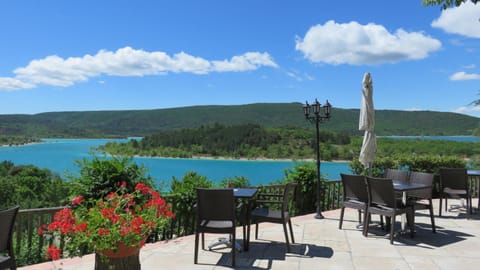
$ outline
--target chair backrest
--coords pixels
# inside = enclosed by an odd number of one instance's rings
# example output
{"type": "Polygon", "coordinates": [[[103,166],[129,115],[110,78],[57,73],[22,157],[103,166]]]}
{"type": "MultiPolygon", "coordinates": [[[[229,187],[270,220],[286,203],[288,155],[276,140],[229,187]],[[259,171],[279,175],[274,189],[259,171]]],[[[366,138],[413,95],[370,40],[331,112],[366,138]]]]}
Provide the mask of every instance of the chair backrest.
{"type": "Polygon", "coordinates": [[[255,202],[256,202],[257,206],[266,207],[280,210],[284,213],[289,211],[289,204],[290,200],[289,199],[291,194],[297,183],[291,182],[286,184],[271,185],[265,186],[261,188],[262,190],[257,194],[257,198],[255,202]]]}
{"type": "Polygon", "coordinates": [[[343,196],[344,200],[355,200],[367,203],[368,201],[368,194],[365,177],[366,176],[358,175],[341,174],[341,178],[343,186],[343,196]]]}
{"type": "Polygon", "coordinates": [[[369,205],[379,205],[384,206],[390,208],[396,208],[396,200],[395,193],[393,185],[393,180],[388,178],[376,178],[367,176],[366,179],[367,183],[367,187],[369,199],[369,205]]]}
{"type": "Polygon", "coordinates": [[[197,188],[197,220],[230,220],[235,221],[235,204],[233,192],[233,189],[213,189],[197,188]]]}
{"type": "Polygon", "coordinates": [[[441,191],[445,188],[455,189],[460,190],[468,190],[468,182],[467,169],[463,168],[440,168],[440,181],[441,191]]]}
{"type": "Polygon", "coordinates": [[[430,188],[408,191],[408,195],[413,197],[425,199],[431,199],[432,197],[432,192],[434,175],[432,173],[416,172],[411,172],[409,178],[409,182],[411,183],[428,185],[430,188]]]}
{"type": "Polygon", "coordinates": [[[0,211],[0,253],[7,252],[8,250],[9,256],[12,249],[12,236],[15,219],[19,209],[19,206],[17,206],[12,208],[0,211]]]}
{"type": "Polygon", "coordinates": [[[388,178],[393,180],[393,182],[398,183],[408,183],[409,175],[409,171],[405,170],[395,169],[385,169],[384,176],[384,178],[388,178]]]}

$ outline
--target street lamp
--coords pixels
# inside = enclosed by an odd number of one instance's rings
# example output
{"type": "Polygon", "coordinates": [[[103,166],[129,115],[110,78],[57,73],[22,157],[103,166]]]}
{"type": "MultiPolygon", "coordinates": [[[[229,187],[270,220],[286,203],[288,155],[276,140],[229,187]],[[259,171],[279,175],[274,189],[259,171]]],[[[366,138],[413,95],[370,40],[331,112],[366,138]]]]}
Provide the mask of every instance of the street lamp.
{"type": "Polygon", "coordinates": [[[320,181],[321,183],[320,174],[320,152],[319,145],[320,147],[319,134],[319,123],[326,121],[330,118],[331,108],[331,104],[327,101],[322,107],[316,98],[314,103],[310,105],[306,102],[303,108],[304,112],[305,118],[316,125],[316,153],[317,157],[316,161],[317,169],[317,180],[316,195],[317,199],[316,212],[315,219],[322,219],[324,218],[321,212],[322,205],[320,197],[321,189],[320,181]],[[320,108],[322,108],[323,112],[320,111],[320,108]]]}

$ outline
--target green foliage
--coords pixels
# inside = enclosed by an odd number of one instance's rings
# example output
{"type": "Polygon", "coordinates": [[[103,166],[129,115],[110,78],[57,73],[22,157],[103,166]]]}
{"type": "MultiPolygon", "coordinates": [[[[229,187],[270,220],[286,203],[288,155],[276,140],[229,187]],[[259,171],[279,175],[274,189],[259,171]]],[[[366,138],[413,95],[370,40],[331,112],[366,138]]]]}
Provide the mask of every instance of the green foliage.
{"type": "Polygon", "coordinates": [[[210,188],[213,186],[213,182],[209,180],[204,176],[199,175],[195,172],[187,172],[180,180],[174,177],[173,178],[171,184],[171,194],[174,194],[175,198],[175,202],[171,203],[176,212],[193,214],[193,208],[196,201],[196,188],[210,188]]]}
{"type": "MultiPolygon", "coordinates": [[[[296,182],[297,184],[296,188],[295,213],[296,215],[300,215],[314,212],[316,208],[316,203],[317,171],[315,163],[296,163],[292,169],[285,170],[285,181],[290,182],[296,182]]],[[[323,188],[325,179],[321,175],[321,189],[323,188]]]]}
{"type": "Polygon", "coordinates": [[[19,145],[23,145],[25,144],[38,142],[40,141],[39,139],[28,136],[10,136],[0,135],[0,146],[5,145],[10,146],[19,145]]]}
{"type": "MultiPolygon", "coordinates": [[[[18,135],[33,134],[37,137],[97,137],[144,136],[164,131],[192,127],[210,126],[216,123],[223,125],[237,125],[254,124],[266,127],[289,127],[315,129],[304,117],[301,103],[263,103],[257,104],[226,106],[197,106],[167,109],[150,110],[71,112],[55,112],[30,115],[0,115],[0,126],[3,135],[18,135]]],[[[478,126],[478,118],[454,113],[423,111],[408,111],[376,110],[376,135],[471,135],[473,130],[478,126]]],[[[332,132],[342,132],[353,135],[360,135],[358,128],[359,109],[347,109],[333,108],[330,121],[322,124],[321,130],[332,132]]]]}
{"type": "Polygon", "coordinates": [[[145,176],[147,171],[143,166],[139,166],[134,162],[132,157],[125,157],[114,156],[110,158],[103,157],[103,158],[93,155],[91,159],[82,159],[75,162],[80,168],[80,175],[71,179],[72,185],[71,195],[76,196],[81,195],[86,200],[95,199],[100,199],[111,193],[116,191],[123,181],[127,183],[126,192],[130,193],[134,191],[137,183],[144,183],[148,186],[155,187],[153,180],[150,176],[145,176]]]}
{"type": "Polygon", "coordinates": [[[249,181],[248,178],[247,178],[243,176],[234,176],[236,177],[231,177],[223,179],[220,183],[220,186],[223,187],[237,188],[244,187],[249,187],[251,186],[249,181]]]}
{"type": "Polygon", "coordinates": [[[69,192],[68,184],[57,174],[47,169],[41,169],[32,165],[22,165],[16,166],[12,161],[4,161],[0,163],[0,184],[2,188],[0,191],[0,207],[4,208],[16,205],[19,205],[23,208],[38,208],[63,205],[69,192]]]}
{"type": "Polygon", "coordinates": [[[479,0],[423,0],[422,3],[422,5],[427,6],[436,6],[441,5],[442,9],[448,9],[448,8],[456,6],[457,7],[467,2],[472,2],[476,4],[479,0]]]}
{"type": "MultiPolygon", "coordinates": [[[[452,156],[419,155],[402,154],[404,155],[396,155],[387,157],[375,158],[371,174],[373,176],[379,177],[383,176],[384,170],[388,168],[401,169],[407,169],[413,171],[428,172],[437,174],[440,167],[449,167],[453,168],[458,167],[465,167],[466,163],[465,160],[452,156]]],[[[355,174],[359,174],[368,175],[369,173],[357,159],[350,161],[351,171],[355,174]]]]}
{"type": "MultiPolygon", "coordinates": [[[[197,156],[244,158],[279,158],[300,159],[314,157],[315,137],[313,130],[288,128],[268,128],[252,124],[233,126],[225,126],[218,124],[212,126],[177,130],[166,131],[145,137],[139,141],[131,140],[126,143],[109,143],[98,148],[111,154],[132,154],[146,156],[155,156],[188,157],[197,156]]],[[[344,133],[334,133],[321,130],[320,135],[322,158],[328,160],[342,158],[338,155],[347,151],[338,151],[339,147],[346,147],[350,142],[350,137],[344,133]]]]}

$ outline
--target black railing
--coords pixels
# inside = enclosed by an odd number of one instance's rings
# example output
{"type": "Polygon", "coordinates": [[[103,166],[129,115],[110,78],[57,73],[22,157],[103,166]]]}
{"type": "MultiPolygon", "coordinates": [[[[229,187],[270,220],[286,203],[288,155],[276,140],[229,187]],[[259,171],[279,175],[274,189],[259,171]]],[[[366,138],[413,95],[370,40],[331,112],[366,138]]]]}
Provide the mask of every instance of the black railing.
{"type": "MultiPolygon", "coordinates": [[[[45,261],[45,250],[53,241],[57,241],[61,248],[64,242],[60,239],[45,239],[38,234],[38,228],[43,224],[47,224],[51,222],[55,213],[64,207],[54,207],[52,208],[30,209],[23,209],[19,211],[14,230],[14,249],[16,256],[18,265],[36,264],[45,261]]],[[[195,215],[190,210],[183,213],[176,209],[172,209],[175,214],[175,218],[171,220],[170,224],[160,231],[155,232],[149,239],[150,242],[165,240],[194,233],[194,219],[195,215]]],[[[335,209],[340,207],[341,199],[341,180],[324,182],[324,196],[322,209],[327,210],[335,209]]],[[[178,205],[177,201],[182,198],[173,194],[164,196],[165,200],[173,205],[178,205]]]]}

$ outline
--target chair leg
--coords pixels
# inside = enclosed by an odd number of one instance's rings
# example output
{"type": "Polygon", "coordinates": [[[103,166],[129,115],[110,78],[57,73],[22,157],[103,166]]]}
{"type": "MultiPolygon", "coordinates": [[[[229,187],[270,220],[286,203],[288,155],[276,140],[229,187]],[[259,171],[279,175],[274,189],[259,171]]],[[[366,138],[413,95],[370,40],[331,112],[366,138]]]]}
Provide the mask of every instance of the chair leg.
{"type": "Polygon", "coordinates": [[[194,264],[197,264],[198,262],[198,248],[199,234],[197,231],[195,234],[195,244],[194,259],[194,264]]]}
{"type": "Polygon", "coordinates": [[[371,218],[371,214],[369,213],[367,214],[366,215],[364,221],[364,222],[363,234],[366,238],[368,234],[368,229],[371,218]]]}
{"type": "Polygon", "coordinates": [[[448,203],[448,199],[449,198],[445,197],[445,212],[448,212],[448,206],[447,208],[448,203]]]}
{"type": "Polygon", "coordinates": [[[432,199],[429,199],[429,209],[431,222],[432,230],[433,233],[436,233],[436,229],[434,219],[434,214],[433,210],[432,199]]]}
{"type": "Polygon", "coordinates": [[[442,215],[442,203],[443,199],[441,194],[439,200],[440,200],[439,203],[439,217],[443,216],[442,215]]]}
{"type": "Polygon", "coordinates": [[[345,207],[343,206],[341,209],[340,218],[339,225],[339,229],[342,229],[342,226],[344,214],[345,207]]]}
{"type": "Polygon", "coordinates": [[[381,229],[384,230],[385,230],[383,217],[384,216],[380,215],[380,221],[381,229]]]}
{"type": "Polygon", "coordinates": [[[288,221],[290,232],[291,238],[291,242],[294,243],[295,243],[293,232],[291,220],[288,221]]]}
{"type": "Polygon", "coordinates": [[[290,248],[288,236],[287,227],[286,222],[283,222],[283,226],[285,238],[287,247],[287,252],[291,253],[290,252],[290,248]]]}
{"type": "Polygon", "coordinates": [[[232,238],[231,243],[232,243],[231,247],[232,251],[232,267],[235,267],[236,263],[235,259],[236,255],[235,252],[236,254],[236,236],[235,227],[232,232],[232,238]]]}
{"type": "Polygon", "coordinates": [[[205,250],[205,236],[203,232],[202,233],[201,237],[202,235],[202,249],[205,250]]]}
{"type": "Polygon", "coordinates": [[[390,227],[390,244],[393,244],[394,230],[395,219],[395,215],[391,216],[393,217],[390,217],[391,222],[390,227]]]}
{"type": "Polygon", "coordinates": [[[415,234],[415,221],[414,223],[415,215],[413,207],[410,211],[407,211],[407,222],[409,226],[410,230],[410,237],[413,238],[415,234]]]}
{"type": "Polygon", "coordinates": [[[361,218],[361,214],[362,216],[361,211],[362,210],[358,209],[358,221],[360,225],[362,223],[361,218]]]}
{"type": "Polygon", "coordinates": [[[258,228],[259,226],[258,221],[255,225],[255,239],[259,240],[258,239],[258,228]]]}

